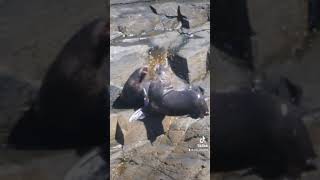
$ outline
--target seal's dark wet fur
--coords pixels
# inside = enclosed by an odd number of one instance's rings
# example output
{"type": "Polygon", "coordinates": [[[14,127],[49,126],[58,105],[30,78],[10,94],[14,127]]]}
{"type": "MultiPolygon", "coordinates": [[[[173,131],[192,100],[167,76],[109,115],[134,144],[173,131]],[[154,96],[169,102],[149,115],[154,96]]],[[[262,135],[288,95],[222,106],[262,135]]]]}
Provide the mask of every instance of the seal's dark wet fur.
{"type": "Polygon", "coordinates": [[[213,140],[213,165],[212,170],[217,172],[222,171],[231,171],[251,168],[252,172],[266,178],[274,178],[284,176],[288,176],[292,178],[298,178],[303,171],[314,169],[314,164],[310,164],[311,160],[316,157],[308,132],[302,120],[302,116],[301,111],[287,101],[283,101],[278,97],[265,93],[255,93],[243,90],[243,91],[227,93],[215,93],[211,94],[214,100],[212,101],[213,113],[213,128],[211,129],[213,140]]]}
{"type": "Polygon", "coordinates": [[[203,96],[204,94],[202,87],[194,87],[186,89],[180,91],[172,90],[165,94],[165,89],[167,85],[166,85],[160,81],[152,81],[149,88],[148,94],[150,101],[148,108],[154,111],[165,115],[174,116],[178,116],[189,115],[193,118],[203,118],[209,110],[207,105],[203,96]]]}
{"type": "Polygon", "coordinates": [[[135,70],[130,76],[124,85],[123,90],[122,90],[120,95],[119,96],[115,101],[112,106],[116,109],[121,109],[132,108],[137,109],[143,106],[144,104],[144,93],[143,88],[148,88],[148,83],[144,83],[146,82],[144,81],[147,71],[144,67],[135,70]]]}
{"type": "Polygon", "coordinates": [[[8,144],[20,148],[55,148],[78,147],[102,144],[107,140],[108,108],[107,86],[108,80],[108,69],[106,57],[109,52],[109,24],[103,19],[97,19],[86,25],[67,42],[49,69],[43,80],[38,99],[26,113],[13,129],[8,139],[8,144]]]}

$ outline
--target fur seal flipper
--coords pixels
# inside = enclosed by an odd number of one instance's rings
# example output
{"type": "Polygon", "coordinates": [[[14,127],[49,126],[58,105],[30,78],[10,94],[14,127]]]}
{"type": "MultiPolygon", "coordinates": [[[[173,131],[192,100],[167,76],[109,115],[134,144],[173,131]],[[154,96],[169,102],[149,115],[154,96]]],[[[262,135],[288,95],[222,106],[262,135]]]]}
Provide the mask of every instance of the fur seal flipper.
{"type": "Polygon", "coordinates": [[[106,139],[108,120],[107,122],[108,98],[105,92],[107,91],[108,70],[107,63],[104,59],[109,52],[109,24],[103,19],[99,18],[84,26],[68,41],[62,49],[49,69],[42,83],[37,101],[34,104],[13,129],[8,139],[8,143],[18,148],[55,148],[78,147],[97,145],[104,143],[106,139]]]}
{"type": "Polygon", "coordinates": [[[195,87],[185,83],[180,83],[174,84],[170,81],[176,76],[172,73],[171,74],[168,66],[162,65],[157,65],[155,68],[155,74],[151,79],[145,78],[149,70],[147,66],[135,70],[126,82],[120,95],[112,106],[115,108],[121,108],[122,103],[122,107],[138,109],[129,119],[130,122],[136,120],[141,119],[149,114],[154,114],[154,113],[163,115],[178,116],[188,115],[194,118],[203,118],[206,114],[207,116],[209,111],[204,96],[204,91],[200,86],[195,87]]]}

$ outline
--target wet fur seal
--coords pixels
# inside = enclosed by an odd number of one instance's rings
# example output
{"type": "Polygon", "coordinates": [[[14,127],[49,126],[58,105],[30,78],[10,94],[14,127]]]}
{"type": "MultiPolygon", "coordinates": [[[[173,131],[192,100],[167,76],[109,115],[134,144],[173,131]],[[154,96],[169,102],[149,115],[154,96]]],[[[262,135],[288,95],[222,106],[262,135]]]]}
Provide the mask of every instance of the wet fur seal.
{"type": "Polygon", "coordinates": [[[241,90],[243,91],[224,93],[213,93],[214,100],[212,104],[214,116],[214,124],[211,135],[213,144],[213,165],[212,170],[215,172],[222,172],[248,169],[251,169],[251,173],[258,175],[264,178],[276,178],[284,176],[294,178],[298,178],[304,171],[313,170],[316,168],[312,162],[316,155],[308,132],[302,120],[302,115],[298,108],[287,101],[284,101],[280,98],[267,93],[252,92],[249,90],[241,90]]]}
{"type": "Polygon", "coordinates": [[[126,108],[131,109],[129,108],[137,109],[143,106],[144,106],[144,98],[145,96],[144,89],[148,89],[150,82],[145,79],[147,75],[148,71],[148,67],[145,66],[137,69],[130,75],[128,79],[125,83],[120,95],[119,96],[115,101],[112,106],[117,109],[121,109],[126,108]]]}
{"type": "Polygon", "coordinates": [[[77,179],[94,180],[106,180],[110,179],[110,175],[108,170],[106,169],[109,169],[109,159],[103,156],[106,156],[110,154],[106,151],[110,147],[104,146],[102,147],[95,148],[87,153],[69,170],[67,172],[63,180],[73,180],[77,179]]]}
{"type": "Polygon", "coordinates": [[[148,105],[146,106],[146,110],[151,110],[166,115],[172,116],[176,116],[191,115],[189,116],[196,119],[198,118],[202,118],[209,113],[208,107],[205,100],[204,95],[204,90],[200,86],[196,86],[188,85],[180,89],[175,89],[169,81],[169,77],[165,74],[168,73],[168,69],[161,64],[156,71],[157,75],[155,79],[151,81],[148,92],[148,105]]]}
{"type": "Polygon", "coordinates": [[[107,87],[109,72],[106,57],[109,52],[109,25],[106,19],[98,18],[85,25],[76,33],[71,38],[64,46],[53,63],[49,68],[43,80],[37,100],[33,104],[31,108],[27,111],[12,130],[8,138],[8,145],[17,148],[68,148],[88,146],[103,144],[107,140],[108,114],[108,102],[107,87]]]}

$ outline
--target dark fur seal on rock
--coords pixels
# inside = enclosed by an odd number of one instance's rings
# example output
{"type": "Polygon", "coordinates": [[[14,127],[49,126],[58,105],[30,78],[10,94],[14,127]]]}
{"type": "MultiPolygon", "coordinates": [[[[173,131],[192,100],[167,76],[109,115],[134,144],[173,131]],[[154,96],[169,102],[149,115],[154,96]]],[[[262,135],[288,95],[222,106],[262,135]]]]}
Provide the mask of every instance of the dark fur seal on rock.
{"type": "Polygon", "coordinates": [[[174,116],[179,116],[188,115],[193,118],[202,118],[207,115],[209,111],[204,96],[204,91],[201,87],[197,86],[193,86],[184,84],[180,87],[174,87],[170,79],[172,75],[167,71],[169,71],[168,67],[164,67],[163,65],[159,65],[156,69],[156,76],[150,83],[145,99],[143,107],[137,111],[130,117],[129,121],[140,119],[144,117],[144,114],[148,114],[157,113],[165,115],[174,116]]]}
{"type": "Polygon", "coordinates": [[[26,112],[22,118],[13,129],[8,139],[8,144],[20,148],[55,148],[78,147],[95,145],[104,143],[107,139],[107,128],[108,122],[107,118],[108,102],[108,98],[105,92],[107,91],[108,69],[106,57],[109,52],[108,44],[109,42],[109,24],[103,19],[97,19],[86,25],[69,40],[58,55],[56,59],[50,67],[43,81],[37,102],[34,103],[30,110],[26,112]]]}
{"type": "Polygon", "coordinates": [[[190,85],[186,86],[181,89],[175,89],[172,85],[168,79],[171,77],[166,77],[167,70],[164,66],[160,66],[157,70],[157,75],[156,79],[151,82],[148,92],[148,101],[149,99],[148,108],[159,113],[171,116],[176,116],[189,115],[193,118],[202,118],[208,114],[208,107],[205,100],[204,96],[204,90],[199,86],[195,87],[190,85]]]}
{"type": "Polygon", "coordinates": [[[212,130],[213,144],[213,166],[212,170],[216,172],[223,171],[231,171],[251,168],[252,172],[264,178],[275,178],[285,176],[295,179],[300,177],[301,173],[315,168],[311,162],[316,156],[307,130],[302,120],[302,114],[295,106],[267,93],[255,93],[243,90],[243,91],[228,93],[214,93],[211,95],[214,99],[212,102],[214,117],[214,125],[212,130]]]}
{"type": "Polygon", "coordinates": [[[141,67],[143,68],[139,68],[132,73],[126,82],[120,95],[115,101],[113,104],[113,108],[119,109],[126,108],[132,108],[137,109],[143,106],[144,104],[144,100],[145,94],[144,89],[147,90],[149,86],[150,82],[145,80],[145,78],[148,72],[148,67],[141,67]]]}
{"type": "Polygon", "coordinates": [[[108,168],[109,170],[109,161],[105,156],[110,153],[106,152],[107,147],[109,150],[109,147],[105,146],[97,148],[96,148],[90,151],[83,156],[66,174],[64,178],[64,180],[110,180],[108,168]]]}

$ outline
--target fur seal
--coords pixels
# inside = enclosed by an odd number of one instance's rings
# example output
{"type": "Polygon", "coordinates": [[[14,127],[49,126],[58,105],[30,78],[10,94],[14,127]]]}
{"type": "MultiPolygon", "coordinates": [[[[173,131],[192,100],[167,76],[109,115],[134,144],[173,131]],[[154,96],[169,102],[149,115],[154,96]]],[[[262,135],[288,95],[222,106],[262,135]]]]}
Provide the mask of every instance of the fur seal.
{"type": "Polygon", "coordinates": [[[204,95],[204,90],[199,86],[186,85],[181,89],[173,87],[171,83],[167,74],[169,69],[161,65],[156,69],[157,76],[155,80],[151,81],[148,92],[148,104],[147,108],[151,109],[159,113],[171,116],[176,116],[189,115],[193,118],[202,118],[206,115],[208,115],[208,107],[205,100],[204,95]]]}
{"type": "Polygon", "coordinates": [[[214,117],[214,125],[212,131],[213,153],[214,155],[212,160],[214,165],[212,170],[216,172],[241,170],[251,168],[252,172],[264,178],[277,178],[283,176],[287,176],[293,178],[297,178],[305,171],[314,169],[312,161],[316,156],[309,134],[302,120],[302,115],[297,107],[286,101],[281,100],[280,98],[266,93],[255,93],[243,90],[243,91],[228,93],[213,93],[214,101],[212,102],[214,117]]]}
{"type": "Polygon", "coordinates": [[[105,92],[107,91],[108,73],[109,69],[107,64],[106,57],[109,52],[108,44],[109,42],[109,25],[105,19],[98,18],[85,25],[76,33],[69,40],[62,49],[51,66],[49,68],[43,80],[37,100],[18,122],[11,132],[8,138],[8,144],[17,148],[68,148],[88,146],[103,144],[107,138],[107,134],[108,117],[107,113],[108,109],[108,96],[105,92]]]}
{"type": "Polygon", "coordinates": [[[150,82],[145,79],[147,75],[148,71],[148,67],[144,66],[135,70],[129,77],[124,86],[119,97],[116,99],[112,106],[117,109],[128,108],[132,108],[137,109],[143,106],[144,106],[144,100],[145,94],[144,90],[148,90],[148,89],[150,82]]]}
{"type": "Polygon", "coordinates": [[[173,75],[169,73],[169,68],[163,65],[159,65],[156,69],[155,73],[156,77],[150,81],[150,84],[147,91],[145,95],[144,106],[136,111],[128,120],[131,121],[144,118],[145,114],[149,114],[156,113],[164,115],[175,116],[179,116],[188,115],[194,119],[201,118],[208,115],[209,111],[204,96],[204,90],[199,86],[193,86],[184,84],[179,87],[173,87],[172,83],[169,77],[173,75]]]}
{"type": "Polygon", "coordinates": [[[102,146],[104,147],[99,147],[92,150],[87,153],[69,170],[67,172],[63,180],[76,180],[74,179],[82,180],[80,179],[87,180],[106,180],[110,179],[110,175],[108,170],[106,169],[109,169],[109,160],[107,160],[107,157],[103,157],[109,155],[109,153],[105,151],[110,148],[106,146],[102,146]]]}

